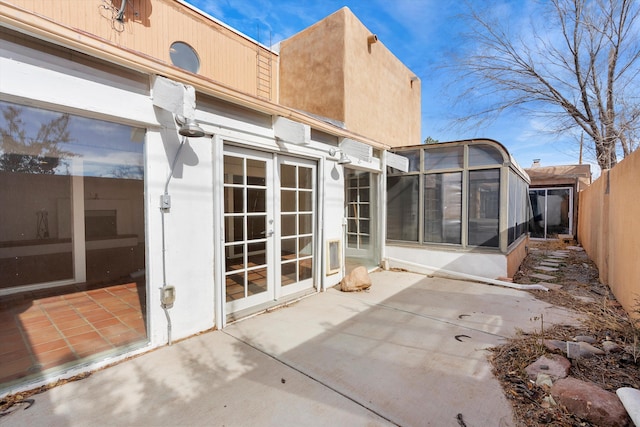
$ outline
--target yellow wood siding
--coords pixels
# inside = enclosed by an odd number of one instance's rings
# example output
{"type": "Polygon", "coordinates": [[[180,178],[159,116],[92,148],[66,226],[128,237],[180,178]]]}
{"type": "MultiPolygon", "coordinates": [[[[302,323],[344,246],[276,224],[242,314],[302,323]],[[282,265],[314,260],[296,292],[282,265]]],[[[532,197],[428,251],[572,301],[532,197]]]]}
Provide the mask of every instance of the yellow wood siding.
{"type": "Polygon", "coordinates": [[[123,24],[113,19],[121,4],[121,0],[0,0],[0,3],[10,4],[44,17],[56,23],[97,37],[115,46],[153,58],[171,66],[169,50],[172,43],[176,41],[185,42],[194,48],[200,59],[199,75],[250,95],[277,102],[278,55],[174,0],[127,0],[123,24]],[[269,81],[265,81],[264,62],[271,65],[269,81]],[[258,67],[258,56],[263,59],[258,67]],[[263,78],[259,82],[259,73],[263,78]]]}

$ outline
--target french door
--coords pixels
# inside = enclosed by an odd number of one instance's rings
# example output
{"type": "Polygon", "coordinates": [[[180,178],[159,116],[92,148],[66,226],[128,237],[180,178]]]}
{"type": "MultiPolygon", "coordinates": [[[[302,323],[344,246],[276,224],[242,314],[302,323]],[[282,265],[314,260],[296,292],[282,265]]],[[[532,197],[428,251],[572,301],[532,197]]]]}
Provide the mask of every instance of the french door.
{"type": "Polygon", "coordinates": [[[272,301],[277,301],[284,296],[313,287],[315,252],[316,168],[315,162],[235,147],[227,146],[224,151],[223,193],[224,243],[224,285],[226,309],[228,314],[272,301]]]}
{"type": "Polygon", "coordinates": [[[346,202],[345,211],[345,216],[347,220],[346,235],[346,256],[349,258],[365,258],[374,259],[375,241],[374,236],[375,228],[376,184],[375,179],[376,175],[370,172],[351,169],[347,168],[345,171],[345,198],[346,202]]]}

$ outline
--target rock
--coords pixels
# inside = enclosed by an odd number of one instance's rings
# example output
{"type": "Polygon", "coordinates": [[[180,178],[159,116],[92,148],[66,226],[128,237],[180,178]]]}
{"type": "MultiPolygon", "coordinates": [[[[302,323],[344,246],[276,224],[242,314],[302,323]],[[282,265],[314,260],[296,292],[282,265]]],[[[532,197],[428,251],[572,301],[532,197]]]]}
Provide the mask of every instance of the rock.
{"type": "Polygon", "coordinates": [[[542,401],[541,406],[543,408],[547,409],[554,406],[557,406],[557,402],[554,400],[552,396],[545,396],[542,401]]]}
{"type": "Polygon", "coordinates": [[[587,296],[575,296],[573,297],[585,303],[595,303],[595,299],[592,298],[587,296]]]}
{"type": "Polygon", "coordinates": [[[344,277],[340,283],[340,290],[346,292],[358,291],[365,290],[370,288],[372,283],[367,270],[364,266],[359,266],[354,269],[348,274],[344,277]]]}
{"type": "Polygon", "coordinates": [[[620,352],[623,350],[622,349],[619,345],[612,341],[603,341],[602,345],[605,352],[608,353],[615,353],[620,352]]]}
{"type": "Polygon", "coordinates": [[[585,342],[591,344],[595,343],[597,341],[595,337],[583,335],[578,335],[573,338],[574,341],[579,342],[585,342]]]}
{"type": "Polygon", "coordinates": [[[604,355],[605,353],[604,351],[585,342],[579,342],[580,350],[580,357],[586,358],[590,358],[596,355],[604,355]]]}
{"type": "Polygon", "coordinates": [[[628,387],[624,387],[616,390],[617,395],[621,401],[627,412],[636,426],[640,425],[640,390],[628,387]]]}
{"type": "Polygon", "coordinates": [[[551,351],[558,351],[558,350],[564,353],[566,350],[566,343],[565,341],[557,340],[551,340],[547,339],[543,341],[543,343],[546,348],[551,351]]]}
{"type": "Polygon", "coordinates": [[[543,355],[534,362],[525,368],[525,370],[530,380],[535,381],[540,373],[547,375],[553,380],[564,378],[568,375],[569,370],[571,366],[571,362],[563,356],[557,355],[549,355],[548,357],[543,355]]]}
{"type": "Polygon", "coordinates": [[[586,382],[569,377],[559,380],[552,386],[551,393],[552,397],[560,404],[566,407],[568,411],[580,418],[597,425],[615,427],[627,426],[629,421],[626,411],[624,407],[616,395],[603,389],[592,383],[586,382]]]}
{"type": "Polygon", "coordinates": [[[544,385],[550,387],[553,385],[552,378],[547,374],[542,373],[538,373],[537,377],[535,382],[537,386],[541,387],[544,385]]]}

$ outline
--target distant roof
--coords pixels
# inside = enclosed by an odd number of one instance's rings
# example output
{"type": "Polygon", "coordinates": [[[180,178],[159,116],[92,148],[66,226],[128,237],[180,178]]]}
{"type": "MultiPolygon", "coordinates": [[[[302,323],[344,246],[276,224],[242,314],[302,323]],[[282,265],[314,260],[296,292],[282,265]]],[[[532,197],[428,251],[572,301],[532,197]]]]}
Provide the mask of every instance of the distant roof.
{"type": "Polygon", "coordinates": [[[577,190],[580,191],[591,184],[591,172],[589,163],[581,165],[572,165],[540,166],[535,166],[531,168],[525,169],[531,180],[531,186],[534,187],[568,185],[572,186],[577,184],[577,190]]]}
{"type": "Polygon", "coordinates": [[[570,178],[591,178],[590,164],[583,164],[581,165],[567,165],[545,166],[540,166],[524,169],[532,179],[537,178],[547,178],[552,176],[570,178]]]}

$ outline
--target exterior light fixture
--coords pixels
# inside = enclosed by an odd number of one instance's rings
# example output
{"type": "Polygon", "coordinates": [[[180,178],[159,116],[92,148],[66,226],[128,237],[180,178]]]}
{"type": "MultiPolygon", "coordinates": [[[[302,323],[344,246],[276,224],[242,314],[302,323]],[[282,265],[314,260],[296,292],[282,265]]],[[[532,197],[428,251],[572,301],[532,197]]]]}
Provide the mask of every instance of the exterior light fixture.
{"type": "Polygon", "coordinates": [[[329,149],[329,154],[330,156],[334,156],[339,152],[341,152],[340,157],[337,162],[339,165],[343,165],[352,163],[351,159],[345,154],[343,150],[334,148],[329,149]]]}
{"type": "Polygon", "coordinates": [[[368,36],[367,41],[369,45],[376,43],[377,43],[378,39],[377,35],[376,34],[372,34],[368,36]]]}
{"type": "Polygon", "coordinates": [[[182,116],[176,116],[175,119],[176,123],[181,126],[178,131],[180,135],[188,137],[192,137],[197,138],[205,136],[205,131],[198,125],[194,119],[188,119],[182,116]]]}

